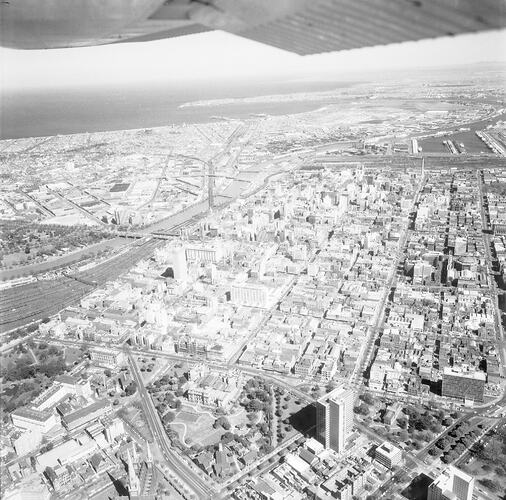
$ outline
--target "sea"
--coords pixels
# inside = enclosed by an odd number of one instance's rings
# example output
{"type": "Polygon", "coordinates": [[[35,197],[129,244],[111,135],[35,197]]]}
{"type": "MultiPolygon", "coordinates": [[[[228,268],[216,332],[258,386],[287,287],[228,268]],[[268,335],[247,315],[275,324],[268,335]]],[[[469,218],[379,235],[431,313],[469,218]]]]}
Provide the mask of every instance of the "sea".
{"type": "Polygon", "coordinates": [[[3,94],[1,102],[0,139],[50,136],[65,134],[146,128],[187,123],[203,123],[226,118],[244,119],[257,114],[282,115],[311,111],[336,102],[338,98],[276,102],[237,103],[208,106],[180,107],[186,103],[201,100],[254,97],[299,92],[325,92],[340,88],[351,87],[360,82],[350,81],[307,81],[303,80],[248,84],[220,85],[206,84],[178,86],[166,85],[134,87],[130,85],[102,88],[35,90],[3,94]]]}
{"type": "MultiPolygon", "coordinates": [[[[241,102],[208,106],[180,106],[196,101],[219,99],[242,98],[299,93],[324,92],[340,89],[346,94],[349,87],[351,95],[355,87],[362,84],[382,83],[398,85],[405,80],[409,83],[431,82],[432,86],[466,84],[470,78],[469,66],[444,67],[411,69],[408,73],[400,69],[384,72],[363,72],[344,74],[333,71],[333,76],[324,78],[308,76],[279,79],[217,82],[212,80],[189,83],[144,84],[136,86],[125,82],[105,87],[37,89],[3,92],[0,96],[0,139],[53,136],[63,134],[147,128],[188,123],[202,123],[223,119],[246,119],[255,115],[283,115],[307,112],[340,102],[339,92],[325,99],[305,99],[285,101],[241,102]]],[[[506,79],[504,64],[494,63],[473,64],[472,80],[482,80],[484,89],[488,86],[499,88],[506,79]]],[[[480,151],[483,146],[471,130],[455,139],[468,144],[471,152],[480,151]]],[[[443,151],[442,139],[427,139],[424,144],[427,150],[443,151]]]]}

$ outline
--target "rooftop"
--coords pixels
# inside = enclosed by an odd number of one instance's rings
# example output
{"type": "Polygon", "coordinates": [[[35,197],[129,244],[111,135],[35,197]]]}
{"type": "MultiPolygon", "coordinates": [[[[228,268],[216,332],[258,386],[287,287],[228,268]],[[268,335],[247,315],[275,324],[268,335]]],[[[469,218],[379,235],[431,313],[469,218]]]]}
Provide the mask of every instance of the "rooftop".
{"type": "Polygon", "coordinates": [[[25,418],[42,422],[49,420],[52,416],[52,412],[48,411],[41,410],[37,410],[33,408],[27,407],[20,407],[13,411],[11,414],[23,418],[25,418]]]}
{"type": "Polygon", "coordinates": [[[376,451],[378,451],[385,455],[389,457],[393,457],[394,456],[401,451],[401,450],[390,443],[386,442],[384,442],[378,447],[376,451]]]}
{"type": "Polygon", "coordinates": [[[443,372],[444,375],[451,375],[459,377],[468,378],[477,380],[481,380],[486,381],[486,376],[485,372],[479,371],[470,371],[463,368],[455,367],[444,367],[443,372]]]}

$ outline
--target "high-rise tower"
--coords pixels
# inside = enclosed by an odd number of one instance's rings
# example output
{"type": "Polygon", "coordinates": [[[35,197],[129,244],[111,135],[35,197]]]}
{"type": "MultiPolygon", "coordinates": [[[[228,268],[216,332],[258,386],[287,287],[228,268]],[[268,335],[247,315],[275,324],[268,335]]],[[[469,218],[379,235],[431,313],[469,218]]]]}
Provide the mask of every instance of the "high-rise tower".
{"type": "Polygon", "coordinates": [[[474,485],[475,478],[452,466],[450,466],[445,470],[429,485],[427,500],[472,500],[474,485]]]}
{"type": "Polygon", "coordinates": [[[353,416],[354,394],[352,390],[348,389],[343,386],[339,386],[328,394],[319,399],[316,404],[316,439],[326,447],[340,453],[345,449],[346,441],[351,431],[353,424],[353,416]]]}

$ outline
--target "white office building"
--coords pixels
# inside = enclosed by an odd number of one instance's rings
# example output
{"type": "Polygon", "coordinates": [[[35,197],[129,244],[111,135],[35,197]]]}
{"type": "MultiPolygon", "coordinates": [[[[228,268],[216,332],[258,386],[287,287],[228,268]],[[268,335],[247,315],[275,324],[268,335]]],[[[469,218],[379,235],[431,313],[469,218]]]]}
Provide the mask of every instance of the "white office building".
{"type": "Polygon", "coordinates": [[[472,500],[475,479],[473,477],[450,465],[444,472],[429,485],[427,500],[472,500]]]}
{"type": "Polygon", "coordinates": [[[38,432],[44,434],[54,427],[59,423],[59,420],[53,411],[39,410],[28,407],[20,407],[13,411],[11,415],[12,421],[14,426],[20,429],[24,429],[29,431],[38,432]]]}
{"type": "Polygon", "coordinates": [[[355,396],[352,390],[348,389],[343,386],[339,386],[328,394],[319,399],[316,404],[316,430],[317,434],[316,439],[324,445],[326,449],[331,449],[340,454],[345,448],[347,439],[351,432],[353,424],[353,408],[355,396]]]}

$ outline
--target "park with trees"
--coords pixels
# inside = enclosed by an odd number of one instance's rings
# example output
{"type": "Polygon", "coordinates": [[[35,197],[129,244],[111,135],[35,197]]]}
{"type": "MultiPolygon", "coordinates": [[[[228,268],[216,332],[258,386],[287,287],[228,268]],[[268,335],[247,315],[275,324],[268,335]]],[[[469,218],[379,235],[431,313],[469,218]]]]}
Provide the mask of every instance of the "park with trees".
{"type": "Polygon", "coordinates": [[[67,372],[72,367],[67,365],[64,351],[56,346],[49,345],[44,342],[37,343],[32,340],[24,345],[19,344],[10,351],[0,356],[0,375],[3,381],[1,389],[3,416],[4,422],[8,417],[9,413],[19,407],[27,404],[40,394],[44,390],[50,386],[55,377],[67,372]]]}
{"type": "Polygon", "coordinates": [[[24,221],[3,221],[0,227],[0,268],[7,268],[28,263],[42,262],[53,256],[61,255],[75,249],[86,247],[111,238],[111,234],[99,228],[95,228],[84,225],[65,225],[28,223],[24,221]]]}
{"type": "MultiPolygon", "coordinates": [[[[187,383],[186,368],[182,366],[171,370],[162,377],[149,385],[148,390],[152,396],[157,410],[171,442],[182,454],[186,455],[200,467],[205,463],[212,463],[218,451],[226,452],[234,463],[246,464],[251,458],[242,458],[251,452],[256,457],[261,457],[271,452],[276,446],[296,433],[291,418],[294,413],[301,409],[304,404],[285,389],[261,377],[253,377],[245,381],[241,392],[234,404],[227,409],[220,407],[196,407],[184,399],[187,383]]],[[[214,469],[205,468],[205,473],[213,475],[214,469]]]]}
{"type": "Polygon", "coordinates": [[[479,487],[488,491],[491,498],[506,498],[506,423],[501,424],[488,430],[481,439],[470,448],[469,453],[471,460],[468,460],[466,464],[462,465],[462,469],[477,478],[477,482],[479,487]]]}

